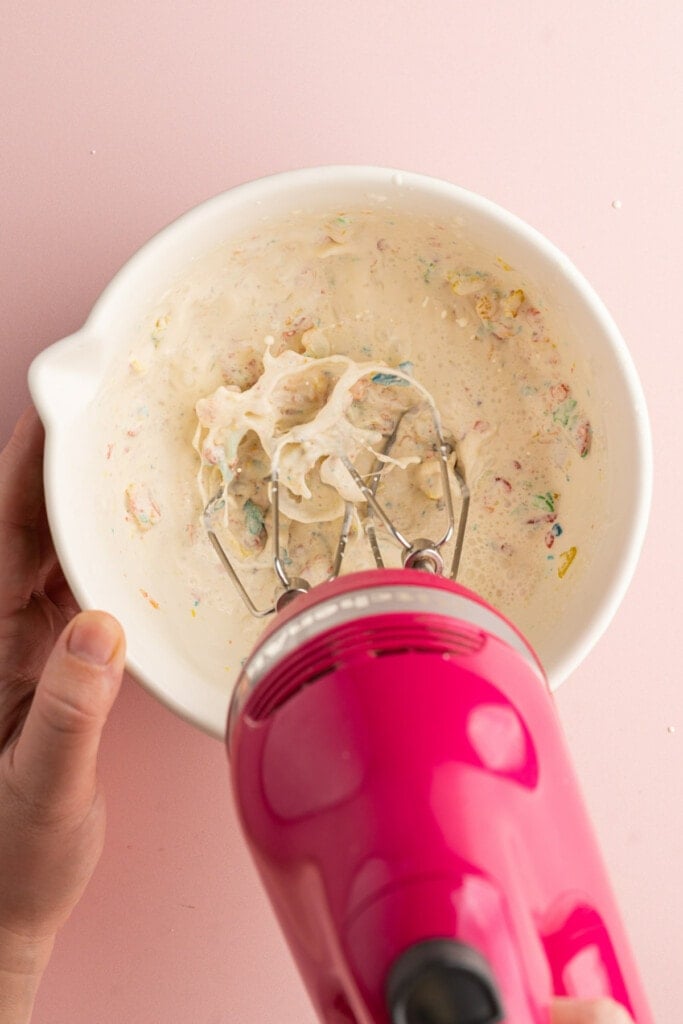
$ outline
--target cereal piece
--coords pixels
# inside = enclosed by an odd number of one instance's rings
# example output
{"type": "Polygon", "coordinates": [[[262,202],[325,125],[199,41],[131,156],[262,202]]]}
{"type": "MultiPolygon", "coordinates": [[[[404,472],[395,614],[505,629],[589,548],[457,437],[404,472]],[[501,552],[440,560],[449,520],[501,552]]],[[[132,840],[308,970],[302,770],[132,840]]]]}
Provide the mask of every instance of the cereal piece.
{"type": "Polygon", "coordinates": [[[453,293],[460,296],[472,294],[482,291],[487,283],[487,275],[477,271],[473,272],[464,272],[457,272],[449,273],[445,276],[453,293]]]}
{"type": "Polygon", "coordinates": [[[553,412],[552,421],[564,427],[571,426],[576,414],[575,413],[577,403],[575,399],[571,397],[567,397],[553,412]]]}
{"type": "Polygon", "coordinates": [[[422,493],[428,498],[432,500],[437,500],[442,497],[442,479],[441,466],[439,460],[435,458],[427,458],[417,466],[415,473],[415,482],[422,493]]]}
{"type": "Polygon", "coordinates": [[[380,372],[375,374],[371,378],[371,382],[385,386],[410,386],[410,382],[397,374],[380,372]]]}
{"type": "Polygon", "coordinates": [[[554,522],[557,518],[557,512],[549,512],[544,515],[531,516],[531,518],[526,520],[526,526],[538,526],[540,522],[554,522]]]}
{"type": "Polygon", "coordinates": [[[564,402],[569,397],[570,391],[569,386],[563,383],[550,386],[550,397],[553,403],[558,405],[564,402]]]}
{"type": "Polygon", "coordinates": [[[577,554],[577,548],[573,546],[566,551],[561,553],[560,558],[560,563],[558,567],[558,576],[562,579],[566,574],[577,554]]]}
{"type": "Polygon", "coordinates": [[[475,309],[482,323],[500,340],[506,340],[521,331],[521,325],[515,324],[515,319],[524,300],[524,294],[520,288],[510,292],[500,303],[497,292],[489,291],[479,295],[475,301],[475,309]]]}
{"type": "Polygon", "coordinates": [[[555,492],[546,492],[543,494],[538,494],[534,495],[534,505],[539,508],[544,509],[551,513],[556,512],[556,502],[559,497],[559,494],[555,492]]]}
{"type": "Polygon", "coordinates": [[[525,299],[525,295],[522,289],[516,289],[509,292],[508,296],[503,300],[502,309],[504,316],[512,318],[516,317],[522,304],[525,299]]]}
{"type": "Polygon", "coordinates": [[[425,283],[431,283],[433,273],[437,265],[435,261],[426,260],[421,258],[419,261],[424,267],[422,278],[425,283]]]}
{"type": "Polygon", "coordinates": [[[348,240],[349,235],[350,219],[342,213],[325,223],[325,242],[321,250],[318,255],[323,256],[329,255],[334,251],[338,251],[338,247],[348,240]]]}
{"type": "Polygon", "coordinates": [[[154,497],[149,489],[132,483],[125,489],[125,506],[128,514],[126,517],[128,521],[133,521],[141,531],[145,532],[161,520],[161,511],[154,497]]]}
{"type": "Polygon", "coordinates": [[[479,296],[475,302],[475,309],[482,322],[486,323],[492,320],[497,310],[497,303],[494,295],[490,292],[479,296]]]}
{"type": "Polygon", "coordinates": [[[540,310],[532,306],[528,306],[524,314],[524,319],[526,323],[531,329],[530,341],[533,343],[541,342],[546,343],[550,340],[547,334],[542,314],[540,310]]]}
{"type": "Polygon", "coordinates": [[[581,458],[585,458],[590,452],[592,441],[592,429],[589,420],[584,420],[578,425],[575,436],[578,450],[581,458]]]}
{"type": "Polygon", "coordinates": [[[546,523],[554,523],[557,518],[557,513],[549,513],[532,517],[526,520],[527,525],[536,525],[546,523]]]}
{"type": "Polygon", "coordinates": [[[545,544],[547,548],[552,548],[556,538],[562,535],[563,531],[559,523],[555,522],[545,536],[545,544]]]}
{"type": "Polygon", "coordinates": [[[243,507],[245,521],[245,525],[249,535],[254,539],[249,546],[259,546],[264,542],[265,536],[265,526],[263,510],[254,502],[248,498],[243,507]]]}

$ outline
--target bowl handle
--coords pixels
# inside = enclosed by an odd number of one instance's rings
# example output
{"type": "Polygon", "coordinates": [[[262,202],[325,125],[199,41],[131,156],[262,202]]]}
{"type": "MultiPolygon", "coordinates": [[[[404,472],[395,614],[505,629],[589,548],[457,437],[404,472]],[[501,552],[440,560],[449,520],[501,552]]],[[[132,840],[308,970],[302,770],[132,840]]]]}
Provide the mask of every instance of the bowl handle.
{"type": "Polygon", "coordinates": [[[85,408],[94,398],[101,384],[105,361],[103,347],[99,341],[83,329],[49,346],[32,361],[28,373],[28,384],[32,399],[45,426],[60,424],[77,418],[85,408]]]}

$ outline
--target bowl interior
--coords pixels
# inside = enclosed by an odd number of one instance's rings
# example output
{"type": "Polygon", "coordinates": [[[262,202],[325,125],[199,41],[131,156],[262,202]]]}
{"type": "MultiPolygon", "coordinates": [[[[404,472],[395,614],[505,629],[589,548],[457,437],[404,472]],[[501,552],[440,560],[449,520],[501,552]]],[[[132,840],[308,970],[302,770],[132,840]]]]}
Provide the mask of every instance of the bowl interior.
{"type": "Polygon", "coordinates": [[[322,168],[283,174],[240,186],[197,207],[158,235],[128,262],[104,292],[81,331],[49,348],[37,358],[30,370],[30,389],[46,428],[45,478],[49,517],[58,553],[80,605],[105,608],[118,616],[127,631],[130,669],[147,687],[176,712],[215,736],[224,736],[229,699],[245,652],[240,645],[240,617],[226,623],[224,616],[206,614],[182,640],[174,599],[180,585],[172,556],[160,558],[155,570],[155,592],[169,598],[160,602],[151,597],[108,533],[105,510],[98,498],[98,477],[102,471],[101,437],[93,429],[98,393],[149,309],[194,260],[250,230],[264,218],[283,216],[298,208],[312,211],[387,203],[413,213],[457,217],[463,232],[481,249],[497,254],[529,277],[582,363],[588,366],[602,412],[606,454],[603,487],[609,519],[589,570],[570,594],[561,617],[543,637],[531,637],[554,687],[559,685],[588,652],[610,621],[632,574],[642,541],[650,499],[650,449],[648,420],[640,385],[619,332],[599,299],[566,257],[528,226],[482,198],[441,181],[377,168],[322,168]]]}

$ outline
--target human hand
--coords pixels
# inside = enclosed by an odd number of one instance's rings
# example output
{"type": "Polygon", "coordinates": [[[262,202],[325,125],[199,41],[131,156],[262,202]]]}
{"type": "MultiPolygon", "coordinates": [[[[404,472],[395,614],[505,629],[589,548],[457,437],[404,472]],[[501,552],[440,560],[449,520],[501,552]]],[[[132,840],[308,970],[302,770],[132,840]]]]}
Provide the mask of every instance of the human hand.
{"type": "Polygon", "coordinates": [[[623,1006],[610,999],[586,1000],[578,1000],[561,998],[554,1001],[551,1010],[551,1024],[633,1024],[632,1019],[623,1006]]]}
{"type": "Polygon", "coordinates": [[[125,642],[120,625],[101,611],[76,614],[77,608],[61,572],[49,535],[42,488],[43,429],[33,409],[22,416],[8,445],[0,454],[0,1024],[28,1020],[37,984],[51,952],[54,937],[79,900],[99,858],[104,836],[105,806],[95,770],[102,728],[119,689],[123,671],[125,642]]]}

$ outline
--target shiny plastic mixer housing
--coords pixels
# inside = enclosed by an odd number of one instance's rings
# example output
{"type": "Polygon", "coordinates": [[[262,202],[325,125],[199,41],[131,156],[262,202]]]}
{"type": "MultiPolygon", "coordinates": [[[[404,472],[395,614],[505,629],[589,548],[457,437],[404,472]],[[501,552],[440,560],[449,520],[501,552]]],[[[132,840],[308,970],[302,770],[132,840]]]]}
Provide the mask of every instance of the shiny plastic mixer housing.
{"type": "MultiPolygon", "coordinates": [[[[271,494],[276,514],[275,569],[281,584],[275,618],[244,665],[229,712],[228,743],[234,794],[248,845],[321,1022],[331,1024],[548,1024],[553,997],[614,998],[641,1024],[652,1020],[579,790],[543,669],[530,645],[507,619],[476,595],[454,582],[467,514],[468,489],[436,424],[449,526],[439,541],[408,541],[389,521],[376,497],[379,467],[368,484],[356,477],[371,512],[366,528],[378,568],[329,580],[310,590],[305,579],[289,578],[278,548],[278,473],[273,474],[271,494]],[[384,569],[373,522],[378,515],[403,549],[403,569],[384,569]],[[445,579],[440,548],[455,532],[449,478],[452,469],[463,499],[450,577],[445,579]]],[[[213,545],[253,613],[258,615],[212,527],[210,502],[206,524],[213,545]]],[[[332,576],[338,574],[348,534],[349,515],[345,517],[332,576]]]]}

